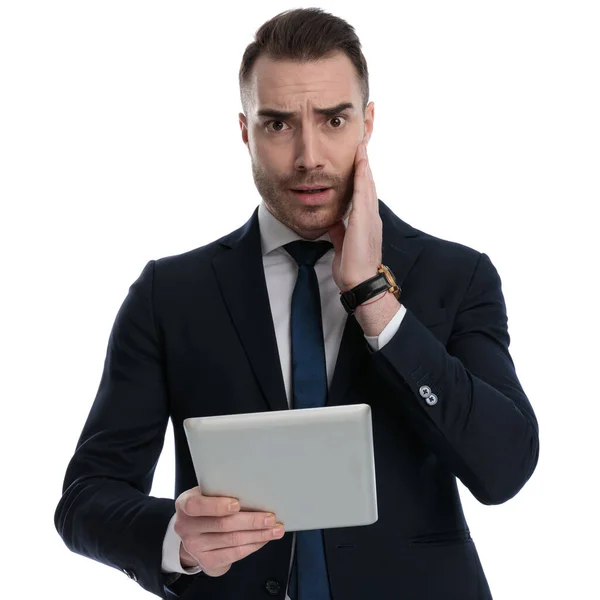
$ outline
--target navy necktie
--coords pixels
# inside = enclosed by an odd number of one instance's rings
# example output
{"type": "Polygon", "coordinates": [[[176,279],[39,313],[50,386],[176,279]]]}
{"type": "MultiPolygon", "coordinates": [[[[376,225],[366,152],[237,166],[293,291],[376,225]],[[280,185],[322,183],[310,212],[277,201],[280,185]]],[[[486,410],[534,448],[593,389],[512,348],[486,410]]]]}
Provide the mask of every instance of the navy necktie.
{"type": "MultiPolygon", "coordinates": [[[[314,268],[315,263],[333,246],[330,242],[324,241],[314,242],[300,240],[284,245],[285,250],[298,262],[298,274],[292,297],[291,318],[293,409],[323,407],[327,398],[327,378],[320,298],[318,281],[314,268]]],[[[296,532],[296,551],[290,579],[288,594],[292,600],[331,600],[323,537],[323,529],[296,532]]]]}

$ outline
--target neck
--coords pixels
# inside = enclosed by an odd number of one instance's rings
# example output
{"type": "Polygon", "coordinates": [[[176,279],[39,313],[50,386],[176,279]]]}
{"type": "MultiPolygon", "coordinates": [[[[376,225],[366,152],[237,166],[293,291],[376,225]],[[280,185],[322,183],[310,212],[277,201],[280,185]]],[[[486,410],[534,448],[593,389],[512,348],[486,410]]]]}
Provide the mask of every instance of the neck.
{"type": "Polygon", "coordinates": [[[289,227],[304,239],[312,241],[317,239],[328,231],[327,229],[316,231],[311,231],[309,232],[296,229],[297,228],[289,227]]]}

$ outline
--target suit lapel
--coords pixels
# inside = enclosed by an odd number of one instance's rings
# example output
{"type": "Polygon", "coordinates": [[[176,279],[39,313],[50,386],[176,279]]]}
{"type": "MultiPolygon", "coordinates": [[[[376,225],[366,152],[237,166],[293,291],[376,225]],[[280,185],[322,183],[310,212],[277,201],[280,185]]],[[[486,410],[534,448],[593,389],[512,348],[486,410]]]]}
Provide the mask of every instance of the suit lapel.
{"type": "MultiPolygon", "coordinates": [[[[263,266],[257,208],[244,226],[219,241],[228,250],[214,256],[213,265],[224,300],[262,391],[271,410],[287,410],[288,406],[280,365],[280,361],[263,266]]],[[[383,224],[383,263],[390,267],[401,287],[422,249],[421,245],[411,238],[418,236],[418,232],[397,217],[383,202],[379,201],[380,214],[383,224]]],[[[360,363],[368,353],[362,329],[353,315],[347,317],[327,401],[327,405],[341,405],[353,375],[359,371],[360,363]]]]}
{"type": "Polygon", "coordinates": [[[257,208],[248,222],[240,229],[220,241],[222,245],[231,249],[213,257],[213,265],[224,300],[262,391],[271,410],[284,410],[289,409],[280,365],[280,361],[263,266],[257,208]]]}

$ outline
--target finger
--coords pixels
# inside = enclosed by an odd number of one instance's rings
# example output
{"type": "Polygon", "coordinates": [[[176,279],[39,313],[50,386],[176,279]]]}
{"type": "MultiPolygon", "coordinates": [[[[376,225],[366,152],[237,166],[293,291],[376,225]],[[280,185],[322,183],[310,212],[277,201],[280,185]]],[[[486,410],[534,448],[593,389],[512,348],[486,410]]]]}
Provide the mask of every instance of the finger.
{"type": "Polygon", "coordinates": [[[360,142],[356,148],[354,165],[356,169],[358,165],[363,156],[362,154],[364,142],[360,142]]]}
{"type": "Polygon", "coordinates": [[[371,198],[374,209],[378,212],[378,201],[376,189],[373,175],[367,153],[366,146],[365,144],[365,154],[367,162],[366,173],[367,180],[368,180],[371,193],[371,198]]]}
{"type": "Polygon", "coordinates": [[[353,202],[353,209],[356,207],[361,208],[364,204],[365,199],[361,197],[368,193],[368,186],[370,182],[368,180],[368,166],[364,144],[361,144],[357,153],[357,163],[355,163],[354,187],[353,202]]]}
{"type": "Polygon", "coordinates": [[[272,540],[281,538],[285,533],[283,526],[280,522],[278,525],[279,533],[275,533],[275,528],[247,531],[233,531],[225,533],[205,533],[191,541],[187,539],[187,545],[190,546],[194,553],[211,551],[219,549],[230,548],[251,544],[266,543],[272,540]]]}
{"type": "Polygon", "coordinates": [[[273,513],[244,511],[237,514],[229,516],[199,519],[193,524],[189,525],[189,531],[193,531],[205,533],[218,533],[249,530],[265,529],[274,527],[277,519],[273,513]]]}
{"type": "Polygon", "coordinates": [[[355,161],[354,165],[355,169],[355,179],[360,170],[365,169],[366,153],[366,147],[363,141],[358,145],[355,157],[355,161]]]}
{"type": "Polygon", "coordinates": [[[199,486],[198,486],[182,493],[176,500],[176,509],[177,509],[189,516],[222,516],[229,515],[240,510],[239,506],[233,511],[228,508],[231,504],[237,502],[237,499],[226,497],[214,497],[206,496],[202,494],[199,486]]]}
{"type": "Polygon", "coordinates": [[[366,143],[364,146],[365,169],[365,175],[367,179],[371,182],[373,182],[372,172],[371,169],[367,150],[366,143]]]}

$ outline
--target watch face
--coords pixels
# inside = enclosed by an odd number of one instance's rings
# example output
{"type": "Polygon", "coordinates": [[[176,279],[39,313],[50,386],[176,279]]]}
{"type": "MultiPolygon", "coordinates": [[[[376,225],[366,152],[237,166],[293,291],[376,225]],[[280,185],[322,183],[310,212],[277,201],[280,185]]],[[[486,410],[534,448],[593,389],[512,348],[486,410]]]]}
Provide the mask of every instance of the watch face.
{"type": "Polygon", "coordinates": [[[391,269],[385,265],[381,265],[381,271],[390,285],[391,286],[395,285],[395,279],[391,269]]]}
{"type": "Polygon", "coordinates": [[[380,272],[384,274],[384,276],[390,287],[396,289],[390,289],[393,293],[396,298],[399,299],[400,289],[395,280],[395,277],[393,273],[390,268],[382,264],[380,267],[380,272]]]}

